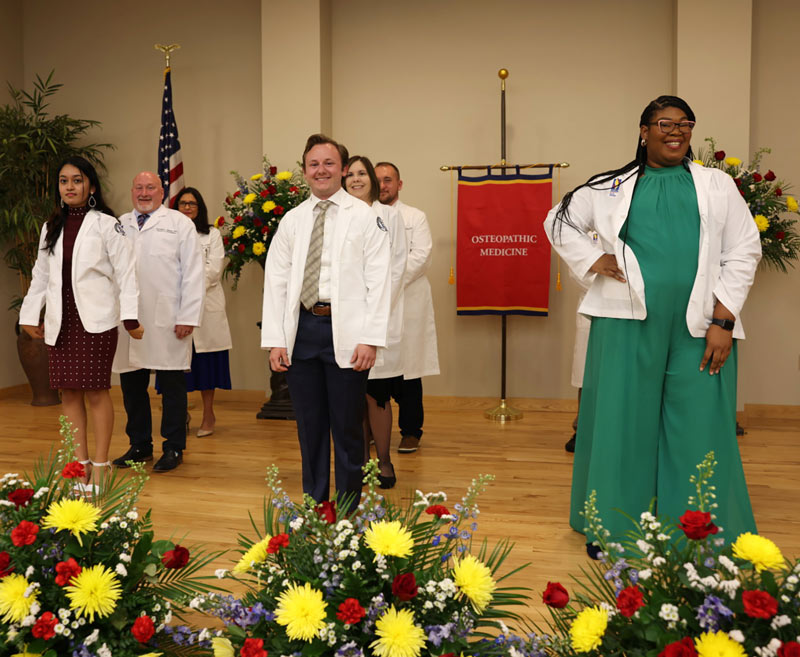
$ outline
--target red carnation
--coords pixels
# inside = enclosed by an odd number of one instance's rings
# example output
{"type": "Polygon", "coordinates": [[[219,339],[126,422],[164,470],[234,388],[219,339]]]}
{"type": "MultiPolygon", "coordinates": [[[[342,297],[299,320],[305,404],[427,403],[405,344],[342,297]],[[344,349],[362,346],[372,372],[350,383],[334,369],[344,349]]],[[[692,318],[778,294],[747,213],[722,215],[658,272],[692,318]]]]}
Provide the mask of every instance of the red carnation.
{"type": "Polygon", "coordinates": [[[233,218],[233,223],[238,223],[242,221],[242,216],[240,215],[238,215],[233,218]]]}
{"type": "Polygon", "coordinates": [[[394,579],[392,585],[392,594],[401,601],[408,601],[416,597],[418,591],[418,587],[413,573],[405,573],[403,574],[398,574],[394,579]]]}
{"type": "Polygon", "coordinates": [[[281,216],[285,211],[286,210],[282,207],[284,206],[277,205],[276,206],[273,210],[273,214],[277,216],[281,216]]]}
{"type": "Polygon", "coordinates": [[[155,629],[153,621],[150,617],[145,615],[146,616],[139,616],[134,623],[131,629],[131,632],[136,639],[141,643],[146,643],[154,635],[155,629]]]}
{"type": "Polygon", "coordinates": [[[440,518],[445,515],[450,515],[449,510],[444,505],[440,505],[432,505],[426,508],[425,513],[431,515],[435,515],[440,518]]]}
{"type": "Polygon", "coordinates": [[[777,657],[800,657],[800,643],[793,641],[787,641],[789,642],[784,642],[777,652],[777,657]]]}
{"type": "Polygon", "coordinates": [[[775,235],[776,239],[780,241],[784,239],[785,237],[785,232],[783,231],[777,231],[775,235]]]}
{"type": "Polygon", "coordinates": [[[268,657],[268,652],[263,649],[264,642],[263,639],[246,638],[243,646],[240,650],[240,657],[268,657]]]}
{"type": "Polygon", "coordinates": [[[780,197],[782,194],[783,193],[781,188],[776,188],[775,191],[775,195],[780,197]]]}
{"type": "Polygon", "coordinates": [[[289,191],[291,193],[297,193],[299,190],[300,189],[296,186],[290,186],[289,191]]]}
{"type": "Polygon", "coordinates": [[[268,234],[270,229],[269,226],[265,225],[264,225],[261,230],[262,234],[268,234]]]}
{"type": "Polygon", "coordinates": [[[223,216],[219,216],[216,222],[218,227],[225,225],[225,219],[223,216]]]}
{"type": "Polygon", "coordinates": [[[774,181],[776,178],[776,176],[772,170],[768,170],[768,172],[764,175],[764,179],[767,181],[774,181]]]}
{"type": "Polygon", "coordinates": [[[29,488],[20,488],[9,493],[8,500],[14,503],[17,510],[21,507],[26,506],[34,495],[34,490],[29,488]]]}
{"type": "Polygon", "coordinates": [[[632,617],[636,611],[644,605],[643,594],[636,586],[628,586],[620,592],[617,598],[617,607],[622,615],[628,618],[632,617]]]}
{"type": "Polygon", "coordinates": [[[267,190],[262,190],[260,193],[260,197],[265,198],[267,198],[269,194],[267,190]]]}
{"type": "Polygon", "coordinates": [[[336,507],[329,501],[323,501],[316,506],[315,509],[318,515],[329,524],[335,523],[337,518],[336,507]]]}
{"type": "Polygon", "coordinates": [[[270,538],[268,543],[267,552],[273,554],[277,553],[283,548],[288,547],[289,543],[289,537],[287,533],[282,533],[270,538]]]}
{"type": "Polygon", "coordinates": [[[236,198],[240,196],[242,191],[238,190],[233,194],[233,198],[236,198]]]}
{"type": "Polygon", "coordinates": [[[563,608],[569,603],[569,595],[566,589],[558,582],[549,582],[548,580],[547,586],[542,595],[542,600],[547,605],[556,608],[563,608]]]}
{"type": "Polygon", "coordinates": [[[742,179],[740,178],[734,178],[734,181],[737,186],[737,187],[741,187],[742,183],[742,179]]]}
{"type": "Polygon", "coordinates": [[[687,537],[692,540],[703,540],[710,534],[716,534],[719,528],[711,522],[711,514],[707,512],[688,510],[680,517],[680,526],[687,537]]]}
{"type": "Polygon", "coordinates": [[[229,245],[230,241],[230,239],[228,236],[224,236],[223,238],[223,242],[225,246],[229,245]]]}
{"type": "Polygon", "coordinates": [[[745,194],[744,190],[740,189],[739,191],[741,196],[744,197],[745,195],[745,194]]]}
{"type": "Polygon", "coordinates": [[[339,605],[336,615],[337,618],[346,624],[353,625],[359,622],[366,615],[366,611],[355,598],[348,598],[339,605]]]}
{"type": "Polygon", "coordinates": [[[239,253],[244,253],[246,248],[244,244],[239,244],[237,248],[238,248],[239,253]]]}
{"type": "Polygon", "coordinates": [[[23,520],[12,530],[11,535],[12,542],[15,546],[20,547],[26,545],[30,545],[34,543],[39,529],[38,525],[28,521],[23,520]]]}
{"type": "Polygon", "coordinates": [[[720,161],[725,159],[726,155],[724,151],[720,150],[715,152],[714,155],[715,160],[720,161]]]}
{"type": "Polygon", "coordinates": [[[658,657],[697,657],[697,654],[694,642],[690,637],[685,637],[678,641],[666,645],[658,657]]]}
{"type": "Polygon", "coordinates": [[[81,477],[84,477],[86,474],[83,464],[77,461],[73,461],[65,465],[62,471],[62,477],[69,479],[81,477]]]}
{"type": "Polygon", "coordinates": [[[254,227],[258,227],[262,226],[262,222],[263,223],[261,219],[257,217],[254,217],[253,219],[253,223],[254,227]]]}
{"type": "Polygon", "coordinates": [[[65,586],[69,584],[72,579],[80,574],[82,570],[81,566],[76,561],[74,558],[69,558],[68,560],[57,563],[55,569],[57,574],[54,582],[59,586],[65,586]]]}
{"type": "Polygon", "coordinates": [[[273,166],[270,166],[269,171],[270,175],[276,175],[277,173],[277,167],[273,166]]]}
{"type": "Polygon", "coordinates": [[[9,567],[11,559],[9,553],[3,550],[0,554],[0,579],[1,579],[13,571],[13,567],[9,567]]]}
{"type": "Polygon", "coordinates": [[[232,203],[232,199],[231,196],[226,196],[225,201],[226,204],[230,204],[232,203]]]}
{"type": "Polygon", "coordinates": [[[752,618],[770,619],[778,612],[778,601],[765,591],[755,590],[753,591],[744,591],[742,595],[742,600],[745,613],[752,618]]]}
{"type": "Polygon", "coordinates": [[[267,188],[267,192],[268,190],[269,194],[274,194],[278,191],[277,190],[276,186],[271,184],[267,188]]]}
{"type": "Polygon", "coordinates": [[[167,569],[180,569],[187,565],[190,556],[188,549],[176,544],[174,548],[165,552],[162,557],[162,562],[167,569]]]}
{"type": "Polygon", "coordinates": [[[753,181],[756,182],[761,182],[763,178],[758,172],[754,172],[756,173],[753,173],[753,181]]]}
{"type": "Polygon", "coordinates": [[[47,611],[39,617],[32,628],[31,633],[36,638],[41,638],[45,640],[49,640],[55,636],[55,632],[54,628],[58,624],[59,620],[52,612],[47,611]]]}

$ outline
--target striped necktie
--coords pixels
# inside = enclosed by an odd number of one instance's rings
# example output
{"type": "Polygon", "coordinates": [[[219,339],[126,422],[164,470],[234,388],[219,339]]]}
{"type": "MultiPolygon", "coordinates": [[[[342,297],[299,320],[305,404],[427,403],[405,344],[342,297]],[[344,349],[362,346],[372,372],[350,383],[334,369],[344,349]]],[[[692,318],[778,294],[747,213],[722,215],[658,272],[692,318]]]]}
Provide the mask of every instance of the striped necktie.
{"type": "Polygon", "coordinates": [[[304,271],[303,285],[301,290],[300,301],[306,309],[310,309],[319,299],[319,285],[322,249],[323,247],[325,216],[332,202],[327,200],[318,202],[316,207],[320,210],[317,215],[313,226],[304,271]]]}
{"type": "Polygon", "coordinates": [[[138,216],[137,221],[139,230],[141,230],[143,227],[146,221],[149,217],[151,215],[147,214],[142,214],[138,216]]]}

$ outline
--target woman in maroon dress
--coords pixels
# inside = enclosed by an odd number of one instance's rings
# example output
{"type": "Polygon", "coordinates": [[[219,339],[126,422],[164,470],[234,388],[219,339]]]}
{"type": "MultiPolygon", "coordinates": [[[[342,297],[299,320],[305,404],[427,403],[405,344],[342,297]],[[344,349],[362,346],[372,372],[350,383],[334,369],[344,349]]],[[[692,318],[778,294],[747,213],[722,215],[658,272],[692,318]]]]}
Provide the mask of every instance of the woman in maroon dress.
{"type": "Polygon", "coordinates": [[[108,454],[113,425],[113,407],[109,393],[111,368],[117,341],[117,326],[121,318],[132,337],[141,338],[143,330],[138,323],[138,293],[132,251],[121,225],[104,202],[97,174],[93,166],[82,157],[70,157],[60,166],[57,182],[60,205],[42,228],[39,253],[33,271],[31,284],[20,311],[20,325],[32,338],[43,338],[48,346],[50,382],[52,388],[61,390],[64,413],[74,428],[76,456],[86,468],[85,482],[102,479],[101,470],[109,465],[108,454]],[[87,442],[87,413],[84,399],[88,402],[95,433],[94,459],[90,460],[87,442]],[[44,323],[39,322],[42,306],[46,306],[44,323]],[[90,463],[97,472],[90,476],[90,463]]]}

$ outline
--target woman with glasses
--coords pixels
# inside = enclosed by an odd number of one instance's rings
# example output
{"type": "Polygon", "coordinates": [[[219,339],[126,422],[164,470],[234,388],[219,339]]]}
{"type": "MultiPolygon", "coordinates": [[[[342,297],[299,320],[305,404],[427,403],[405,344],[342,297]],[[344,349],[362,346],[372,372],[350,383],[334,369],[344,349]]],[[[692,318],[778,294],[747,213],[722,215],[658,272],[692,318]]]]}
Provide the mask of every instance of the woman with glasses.
{"type": "MultiPolygon", "coordinates": [[[[639,123],[635,158],[623,167],[596,175],[564,196],[544,221],[549,239],[577,278],[590,286],[578,310],[592,320],[582,394],[573,474],[570,525],[585,533],[584,505],[592,491],[597,491],[597,506],[611,540],[620,540],[633,525],[616,508],[635,518],[657,497],[657,511],[676,520],[688,509],[688,498],[697,492],[689,477],[697,474],[696,465],[713,449],[717,463],[713,480],[719,506],[711,510],[729,542],[741,533],[756,530],[736,439],[736,339],[745,338],[739,317],[762,254],[756,225],[731,176],[692,161],[691,139],[696,117],[686,102],[674,96],[661,96],[646,106],[639,123]],[[604,254],[598,258],[590,236],[596,231],[604,254]]],[[[587,532],[587,552],[596,558],[595,536],[587,532]]]]}
{"type": "Polygon", "coordinates": [[[193,344],[191,371],[186,374],[187,392],[200,390],[203,404],[203,415],[201,424],[197,432],[197,437],[205,437],[214,434],[215,424],[213,405],[215,389],[231,389],[228,351],[233,347],[225,306],[225,298],[221,283],[225,255],[222,238],[218,229],[209,225],[207,207],[199,191],[191,186],[182,190],[176,198],[173,207],[194,221],[198,235],[198,239],[204,262],[205,282],[205,300],[201,325],[192,334],[193,344]]]}

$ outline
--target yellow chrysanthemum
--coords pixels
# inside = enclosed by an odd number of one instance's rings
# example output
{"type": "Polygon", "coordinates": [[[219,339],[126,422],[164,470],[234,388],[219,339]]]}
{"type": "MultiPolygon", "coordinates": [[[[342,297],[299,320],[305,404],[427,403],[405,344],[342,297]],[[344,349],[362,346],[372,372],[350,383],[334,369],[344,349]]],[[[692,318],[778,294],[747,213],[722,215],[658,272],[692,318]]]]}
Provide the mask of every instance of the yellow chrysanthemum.
{"type": "Polygon", "coordinates": [[[276,621],[281,625],[286,626],[286,633],[289,638],[304,640],[308,642],[312,641],[325,626],[326,610],[326,604],[323,599],[322,592],[314,589],[306,582],[302,587],[292,583],[279,597],[276,612],[276,621]]]}
{"type": "Polygon", "coordinates": [[[263,242],[254,242],[252,249],[254,255],[259,256],[266,252],[266,248],[263,242]]]}
{"type": "Polygon", "coordinates": [[[291,179],[293,174],[289,170],[280,172],[275,176],[277,180],[285,181],[291,179]]]}
{"type": "Polygon", "coordinates": [[[797,200],[792,196],[788,195],[784,198],[786,198],[787,209],[788,211],[797,213],[800,207],[797,200]]]}
{"type": "Polygon", "coordinates": [[[453,580],[462,593],[469,599],[476,611],[482,612],[491,601],[496,585],[493,579],[489,568],[472,555],[468,555],[456,561],[453,570],[453,580]]]}
{"type": "Polygon", "coordinates": [[[27,646],[23,647],[23,652],[19,653],[15,653],[14,655],[11,655],[11,657],[41,657],[43,653],[35,653],[27,651],[27,646]]]}
{"type": "Polygon", "coordinates": [[[276,207],[276,203],[272,202],[274,201],[265,201],[262,205],[262,211],[266,213],[271,212],[276,207]]]}
{"type": "Polygon", "coordinates": [[[695,647],[699,657],[746,657],[746,653],[742,645],[728,636],[727,632],[719,631],[715,633],[705,633],[695,639],[695,647]]]}
{"type": "Polygon", "coordinates": [[[372,523],[364,535],[366,543],[376,554],[387,556],[406,557],[410,555],[413,547],[413,539],[411,533],[403,527],[400,521],[378,521],[372,523]]]}
{"type": "Polygon", "coordinates": [[[784,564],[784,558],[778,546],[772,540],[748,532],[739,536],[733,545],[733,555],[738,558],[752,562],[758,572],[768,569],[778,568],[784,564]]]}
{"type": "Polygon", "coordinates": [[[730,166],[739,166],[742,164],[742,160],[738,158],[730,156],[725,158],[725,163],[730,166]]]}
{"type": "Polygon", "coordinates": [[[267,534],[262,540],[254,544],[247,550],[231,572],[238,574],[245,573],[251,569],[254,564],[263,563],[267,557],[267,549],[271,536],[267,534]]]}
{"type": "Polygon", "coordinates": [[[29,615],[30,608],[37,596],[37,591],[35,588],[26,596],[30,584],[24,576],[19,574],[9,574],[0,580],[0,613],[3,621],[11,623],[18,623],[29,615]]]}
{"type": "Polygon", "coordinates": [[[213,637],[211,640],[213,653],[213,657],[234,657],[234,651],[232,643],[227,638],[221,637],[213,637]]]}
{"type": "Polygon", "coordinates": [[[140,657],[162,657],[163,653],[150,652],[139,656],[140,657]]]}
{"type": "Polygon", "coordinates": [[[72,584],[66,587],[67,596],[70,600],[70,606],[79,617],[88,616],[90,622],[94,622],[95,615],[102,618],[108,616],[115,610],[117,601],[121,596],[121,585],[115,573],[103,565],[96,565],[84,569],[75,577],[71,580],[72,584]]]}
{"type": "Polygon", "coordinates": [[[596,649],[601,645],[603,636],[606,630],[608,622],[608,613],[603,609],[596,607],[584,608],[575,618],[569,630],[572,648],[577,652],[588,652],[596,649]]]}
{"type": "Polygon", "coordinates": [[[754,215],[754,220],[759,231],[760,232],[765,232],[769,227],[769,221],[766,216],[759,214],[754,215]]]}
{"type": "Polygon", "coordinates": [[[261,179],[265,176],[264,175],[263,173],[255,173],[257,174],[253,174],[250,178],[251,181],[256,181],[261,179]]]}
{"type": "Polygon", "coordinates": [[[42,524],[42,528],[54,528],[58,531],[70,531],[79,541],[82,545],[81,534],[96,530],[96,522],[100,515],[100,509],[82,499],[66,499],[51,504],[42,524]]]}
{"type": "Polygon", "coordinates": [[[693,162],[696,164],[701,165],[699,166],[704,166],[704,162],[703,161],[698,159],[694,159],[693,162]]]}
{"type": "Polygon", "coordinates": [[[235,240],[242,236],[245,232],[245,227],[244,227],[240,225],[236,227],[233,231],[232,236],[235,240]]]}
{"type": "Polygon", "coordinates": [[[422,628],[414,624],[414,616],[412,611],[403,609],[398,611],[393,604],[376,622],[376,628],[375,633],[379,638],[372,642],[370,646],[377,657],[419,657],[425,642],[425,633],[422,628]]]}
{"type": "Polygon", "coordinates": [[[245,205],[249,205],[253,203],[256,199],[257,198],[257,194],[253,193],[249,193],[244,197],[243,202],[245,205]]]}

